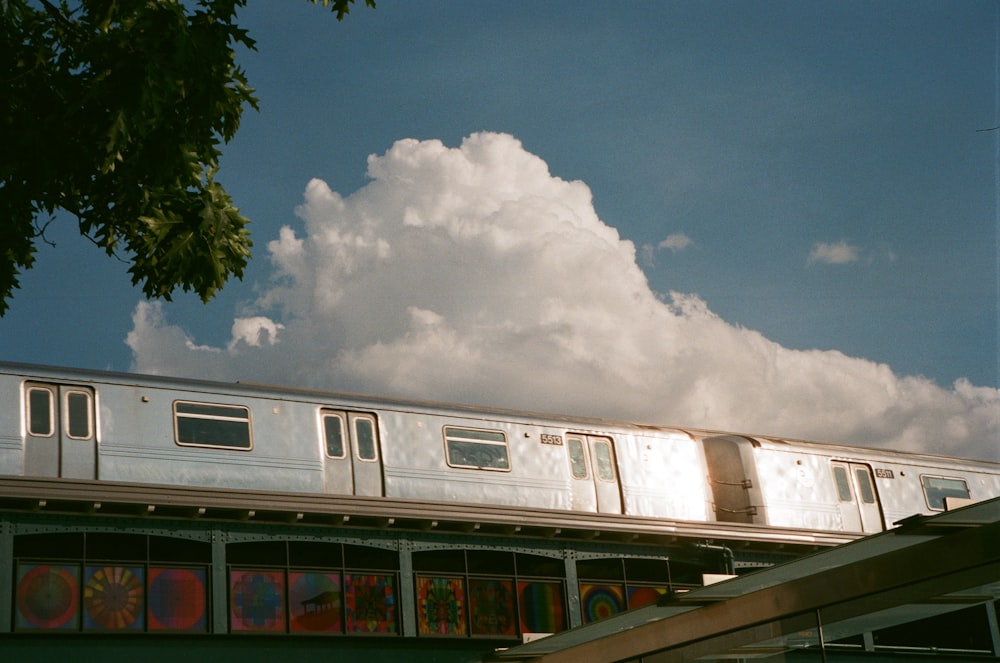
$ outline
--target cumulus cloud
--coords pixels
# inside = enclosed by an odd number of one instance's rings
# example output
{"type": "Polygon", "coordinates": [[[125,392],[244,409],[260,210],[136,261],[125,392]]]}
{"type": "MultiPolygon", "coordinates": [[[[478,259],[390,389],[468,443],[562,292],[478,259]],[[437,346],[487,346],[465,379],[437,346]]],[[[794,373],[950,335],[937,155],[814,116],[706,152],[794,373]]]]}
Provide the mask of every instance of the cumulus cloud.
{"type": "Polygon", "coordinates": [[[655,258],[657,250],[668,249],[673,253],[677,253],[685,249],[693,243],[692,239],[682,232],[677,232],[669,235],[655,246],[648,243],[641,246],[638,252],[639,259],[642,264],[648,266],[654,266],[656,262],[655,258]]]}
{"type": "Polygon", "coordinates": [[[658,248],[664,248],[676,253],[686,248],[692,244],[693,240],[683,232],[677,232],[669,235],[658,244],[658,248]]]}
{"type": "MultiPolygon", "coordinates": [[[[635,247],[597,217],[587,185],[552,176],[545,162],[506,134],[482,133],[467,137],[458,148],[435,141],[402,140],[368,161],[369,184],[344,197],[319,180],[308,182],[296,227],[286,227],[267,245],[274,276],[246,317],[234,321],[231,342],[216,348],[196,344],[188,332],[169,322],[160,304],[139,304],[128,339],[136,371],[235,380],[253,380],[660,423],[996,458],[1000,423],[1000,391],[959,381],[947,390],[921,377],[897,376],[888,366],[830,351],[790,351],[756,332],[724,322],[695,294],[652,292],[638,263],[635,247]]],[[[819,251],[828,260],[851,250],[835,244],[819,251]]],[[[683,249],[685,235],[677,234],[671,244],[683,249]]]]}
{"type": "Polygon", "coordinates": [[[850,245],[846,240],[832,243],[820,242],[815,243],[807,259],[807,264],[814,264],[816,263],[838,265],[852,263],[858,261],[859,257],[859,252],[857,247],[850,245]]]}

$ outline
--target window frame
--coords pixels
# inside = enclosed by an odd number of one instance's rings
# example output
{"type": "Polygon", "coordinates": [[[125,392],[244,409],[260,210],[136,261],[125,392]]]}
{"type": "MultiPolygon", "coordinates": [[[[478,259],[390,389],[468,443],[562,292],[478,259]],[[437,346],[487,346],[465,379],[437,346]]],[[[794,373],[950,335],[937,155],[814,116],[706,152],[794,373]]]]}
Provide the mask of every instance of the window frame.
{"type": "Polygon", "coordinates": [[[200,401],[175,400],[172,405],[172,414],[174,431],[174,443],[180,446],[214,449],[242,451],[247,452],[252,451],[254,447],[252,412],[249,406],[235,404],[206,402],[200,401]],[[181,441],[179,422],[181,417],[238,423],[246,422],[247,438],[248,446],[238,446],[197,442],[189,442],[181,441]],[[243,418],[221,415],[213,415],[205,413],[184,413],[177,411],[179,406],[190,405],[205,408],[214,408],[245,411],[247,417],[243,418]]]}
{"type": "Polygon", "coordinates": [[[94,438],[94,400],[93,393],[83,389],[68,388],[63,390],[62,396],[63,400],[63,407],[64,431],[67,438],[77,440],[90,440],[94,438]],[[85,398],[86,412],[86,435],[81,436],[73,434],[74,417],[70,408],[70,398],[81,394],[85,398]]]}
{"type": "Polygon", "coordinates": [[[590,463],[588,457],[588,450],[584,436],[578,435],[566,435],[567,456],[569,460],[572,479],[582,481],[590,479],[590,463]],[[579,454],[578,458],[574,458],[574,446],[579,446],[579,454]],[[578,475],[578,469],[583,469],[583,475],[578,475]]]}
{"type": "Polygon", "coordinates": [[[618,478],[615,466],[615,457],[613,443],[611,437],[595,436],[591,438],[595,463],[594,474],[598,481],[605,483],[617,483],[618,478]],[[601,453],[598,449],[607,449],[607,459],[601,458],[601,453]],[[609,470],[609,475],[605,475],[605,469],[609,470]],[[606,466],[602,461],[607,460],[606,466]]]}
{"type": "Polygon", "coordinates": [[[347,415],[344,411],[320,408],[320,430],[323,447],[323,451],[326,458],[340,460],[347,458],[350,444],[350,439],[345,420],[347,415]],[[330,449],[327,425],[327,418],[335,418],[339,421],[341,450],[340,455],[334,455],[330,454],[330,449]]]}
{"type": "Polygon", "coordinates": [[[848,465],[840,461],[833,461],[831,464],[831,469],[834,480],[834,485],[838,495],[838,502],[841,504],[856,504],[855,496],[848,465]]]}
{"type": "Polygon", "coordinates": [[[949,497],[956,497],[962,499],[972,499],[968,480],[960,477],[953,477],[931,474],[920,474],[920,481],[923,495],[928,508],[934,511],[947,511],[945,501],[949,497]],[[961,483],[965,489],[965,495],[945,494],[940,496],[940,499],[933,502],[940,502],[940,506],[934,506],[928,491],[928,485],[927,480],[938,479],[952,482],[961,483]]]}
{"type": "Polygon", "coordinates": [[[380,440],[377,417],[373,414],[364,412],[352,412],[347,412],[347,417],[349,424],[351,438],[350,442],[352,446],[354,455],[359,462],[370,463],[378,463],[380,459],[380,440]],[[372,457],[367,457],[362,455],[361,443],[361,436],[359,432],[358,423],[363,421],[371,425],[371,431],[372,457]]]}
{"type": "Polygon", "coordinates": [[[878,503],[875,486],[872,474],[870,468],[866,465],[854,467],[854,476],[858,492],[859,505],[872,505],[878,503]]]}
{"type": "Polygon", "coordinates": [[[29,437],[51,438],[56,434],[55,418],[55,390],[51,387],[39,385],[28,385],[25,390],[25,429],[29,437]],[[32,402],[32,392],[43,392],[47,394],[48,422],[47,432],[38,432],[32,427],[35,408],[32,402]]]}
{"type": "Polygon", "coordinates": [[[506,434],[503,430],[478,428],[452,425],[446,425],[441,427],[445,451],[445,459],[448,466],[453,468],[497,472],[511,472],[510,450],[506,434]],[[451,441],[467,444],[498,447],[503,447],[506,467],[482,466],[460,464],[452,460],[451,441]],[[491,441],[487,438],[472,436],[464,437],[460,435],[449,434],[449,431],[456,431],[468,433],[476,433],[500,436],[498,441],[491,441]]]}

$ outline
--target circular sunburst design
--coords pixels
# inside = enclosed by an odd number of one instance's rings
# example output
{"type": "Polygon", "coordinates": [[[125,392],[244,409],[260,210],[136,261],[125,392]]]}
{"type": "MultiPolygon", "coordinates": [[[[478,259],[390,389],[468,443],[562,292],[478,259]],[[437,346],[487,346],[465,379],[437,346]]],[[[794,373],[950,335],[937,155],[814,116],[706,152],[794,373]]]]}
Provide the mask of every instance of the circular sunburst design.
{"type": "Polygon", "coordinates": [[[83,602],[88,620],[88,626],[113,630],[141,628],[142,624],[144,588],[140,569],[127,567],[88,567],[88,577],[84,590],[83,602]]]}

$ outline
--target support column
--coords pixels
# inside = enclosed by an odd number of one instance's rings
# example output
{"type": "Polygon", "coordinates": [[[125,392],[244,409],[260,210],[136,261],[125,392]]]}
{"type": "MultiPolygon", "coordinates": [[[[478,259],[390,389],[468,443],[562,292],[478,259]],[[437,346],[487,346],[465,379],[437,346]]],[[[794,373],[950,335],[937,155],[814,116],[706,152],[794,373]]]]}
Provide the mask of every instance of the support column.
{"type": "Polygon", "coordinates": [[[211,581],[211,598],[210,602],[212,614],[212,625],[211,632],[216,633],[226,633],[228,625],[228,584],[226,554],[226,537],[223,531],[217,528],[212,530],[211,538],[212,552],[211,581]]]}
{"type": "Polygon", "coordinates": [[[581,601],[577,571],[576,560],[574,555],[566,555],[564,558],[564,564],[566,579],[567,609],[567,614],[569,622],[569,628],[573,628],[582,624],[582,614],[581,601]]]}
{"type": "MultiPolygon", "coordinates": [[[[13,565],[11,564],[0,573],[0,633],[6,633],[11,631],[13,618],[12,611],[14,589],[13,584],[13,565]]],[[[0,560],[13,560],[13,524],[7,520],[2,520],[0,524],[0,560]]]]}
{"type": "Polygon", "coordinates": [[[402,623],[401,628],[403,637],[416,637],[418,633],[417,617],[416,613],[415,580],[413,573],[412,552],[411,542],[406,538],[400,538],[398,542],[399,574],[399,602],[401,619],[402,623]]]}

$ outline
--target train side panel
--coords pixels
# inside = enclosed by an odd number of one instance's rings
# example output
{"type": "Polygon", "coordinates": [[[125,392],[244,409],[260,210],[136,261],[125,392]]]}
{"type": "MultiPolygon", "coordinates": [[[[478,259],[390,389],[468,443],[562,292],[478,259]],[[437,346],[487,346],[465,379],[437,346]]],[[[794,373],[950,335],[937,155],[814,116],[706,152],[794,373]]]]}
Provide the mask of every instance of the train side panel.
{"type": "Polygon", "coordinates": [[[616,442],[625,514],[685,520],[708,521],[714,520],[706,481],[707,471],[704,454],[700,443],[686,434],[678,432],[666,432],[660,435],[648,434],[619,435],[616,442]]]}
{"type": "Polygon", "coordinates": [[[0,474],[7,475],[21,475],[24,470],[24,440],[21,420],[23,412],[21,379],[18,375],[0,374],[0,439],[0,474]]]}
{"type": "Polygon", "coordinates": [[[760,509],[769,525],[845,531],[877,532],[913,515],[940,512],[946,508],[945,498],[956,500],[954,504],[970,501],[979,501],[1000,496],[1000,464],[985,462],[973,462],[920,454],[907,454],[894,451],[768,440],[754,450],[755,463],[760,477],[762,501],[760,509]]]}
{"type": "Polygon", "coordinates": [[[385,430],[384,463],[386,494],[391,497],[458,502],[510,505],[569,510],[573,508],[567,459],[562,441],[565,430],[508,421],[469,418],[429,412],[383,411],[381,415],[385,430]],[[561,444],[543,443],[542,439],[557,440],[561,444]],[[480,458],[476,458],[477,447],[485,450],[480,458]]]}
{"type": "Polygon", "coordinates": [[[323,492],[323,469],[316,426],[316,406],[297,402],[253,397],[237,394],[210,393],[143,386],[100,384],[102,435],[99,446],[98,476],[106,480],[179,485],[305,492],[323,492]],[[238,414],[245,411],[249,420],[250,439],[248,448],[230,448],[213,444],[178,444],[178,417],[174,408],[180,402],[191,412],[225,407],[238,414]]]}
{"type": "Polygon", "coordinates": [[[844,531],[845,526],[842,514],[838,506],[838,499],[827,456],[796,449],[785,450],[766,446],[754,448],[753,454],[760,485],[761,504],[757,505],[758,517],[767,525],[793,528],[844,531]]]}
{"type": "Polygon", "coordinates": [[[1000,468],[992,469],[987,465],[976,466],[970,463],[945,458],[920,461],[898,457],[886,457],[872,459],[878,488],[887,526],[891,526],[907,517],[917,514],[932,514],[966,502],[976,502],[1000,496],[1000,468]],[[946,505],[945,498],[956,501],[946,505]]]}

